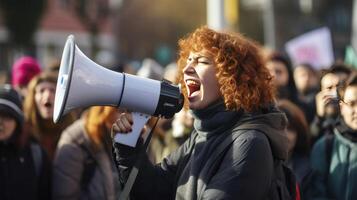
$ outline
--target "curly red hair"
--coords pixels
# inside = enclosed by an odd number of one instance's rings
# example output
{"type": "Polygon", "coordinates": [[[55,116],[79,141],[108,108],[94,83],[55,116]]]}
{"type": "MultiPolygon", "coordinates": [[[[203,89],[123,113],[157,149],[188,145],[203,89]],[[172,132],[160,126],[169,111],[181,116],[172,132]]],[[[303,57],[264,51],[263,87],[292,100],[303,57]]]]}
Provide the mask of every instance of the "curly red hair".
{"type": "MultiPolygon", "coordinates": [[[[249,112],[267,107],[270,103],[274,101],[274,90],[271,82],[272,78],[264,63],[261,53],[260,47],[254,42],[239,34],[233,34],[214,31],[204,26],[196,30],[185,38],[179,40],[179,51],[178,68],[180,72],[184,69],[190,52],[195,52],[208,51],[213,57],[217,70],[216,75],[227,110],[237,110],[242,109],[249,112]]],[[[182,84],[183,93],[187,99],[187,94],[182,73],[178,74],[178,82],[182,84]]]]}

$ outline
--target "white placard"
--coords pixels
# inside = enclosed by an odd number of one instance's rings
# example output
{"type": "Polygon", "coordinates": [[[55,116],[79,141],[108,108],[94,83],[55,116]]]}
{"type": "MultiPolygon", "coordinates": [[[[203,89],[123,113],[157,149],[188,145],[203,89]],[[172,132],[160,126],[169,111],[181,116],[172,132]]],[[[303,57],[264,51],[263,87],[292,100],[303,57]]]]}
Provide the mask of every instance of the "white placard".
{"type": "Polygon", "coordinates": [[[330,30],[326,27],[323,27],[304,34],[293,39],[289,41],[285,44],[285,48],[294,66],[304,63],[309,63],[317,70],[330,67],[334,61],[334,57],[330,30]]]}

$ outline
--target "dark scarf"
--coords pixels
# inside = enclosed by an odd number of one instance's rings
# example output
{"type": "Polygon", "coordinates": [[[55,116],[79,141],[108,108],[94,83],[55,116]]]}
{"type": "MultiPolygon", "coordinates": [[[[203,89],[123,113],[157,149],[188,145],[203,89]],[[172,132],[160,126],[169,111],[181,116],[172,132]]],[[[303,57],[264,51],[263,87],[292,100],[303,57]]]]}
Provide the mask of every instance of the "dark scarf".
{"type": "Polygon", "coordinates": [[[5,140],[7,141],[0,141],[0,151],[2,152],[6,149],[11,149],[13,151],[18,151],[18,149],[13,141],[5,140]]]}
{"type": "Polygon", "coordinates": [[[176,199],[197,199],[198,192],[202,191],[203,183],[198,179],[202,179],[206,184],[208,180],[203,180],[201,176],[205,176],[207,172],[207,168],[205,168],[205,164],[210,160],[211,155],[227,136],[223,133],[231,128],[233,124],[239,120],[240,112],[227,111],[222,100],[220,100],[201,110],[193,110],[192,113],[194,117],[194,127],[198,134],[197,138],[195,140],[195,144],[194,149],[178,181],[179,188],[177,190],[176,199]]]}
{"type": "Polygon", "coordinates": [[[223,100],[219,100],[204,109],[198,110],[191,110],[194,118],[194,127],[197,132],[202,136],[209,137],[217,133],[221,133],[230,128],[234,123],[238,121],[239,117],[244,113],[241,111],[232,111],[226,110],[223,100]]]}
{"type": "Polygon", "coordinates": [[[355,143],[357,142],[357,131],[353,130],[349,127],[347,125],[342,118],[338,118],[338,120],[336,124],[336,128],[341,134],[342,135],[349,140],[355,143]]]}

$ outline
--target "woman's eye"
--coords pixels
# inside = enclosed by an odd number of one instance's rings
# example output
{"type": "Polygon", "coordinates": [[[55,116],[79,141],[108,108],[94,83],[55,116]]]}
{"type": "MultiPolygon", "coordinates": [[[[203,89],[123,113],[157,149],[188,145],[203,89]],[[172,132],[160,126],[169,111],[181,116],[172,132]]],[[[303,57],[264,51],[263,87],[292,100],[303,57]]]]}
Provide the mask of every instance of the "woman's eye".
{"type": "Polygon", "coordinates": [[[207,61],[198,61],[198,63],[205,64],[209,64],[209,62],[207,61]]]}

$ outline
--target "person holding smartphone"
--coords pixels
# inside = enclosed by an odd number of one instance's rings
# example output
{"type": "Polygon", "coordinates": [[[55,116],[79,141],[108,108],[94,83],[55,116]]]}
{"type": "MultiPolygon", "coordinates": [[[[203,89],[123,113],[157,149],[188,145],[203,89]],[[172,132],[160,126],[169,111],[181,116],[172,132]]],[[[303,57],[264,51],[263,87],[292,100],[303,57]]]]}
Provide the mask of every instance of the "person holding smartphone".
{"type": "Polygon", "coordinates": [[[316,100],[316,115],[310,127],[311,132],[312,136],[312,143],[313,143],[325,134],[332,134],[332,130],[336,119],[339,114],[339,101],[338,90],[344,83],[351,72],[351,70],[345,66],[336,64],[332,66],[329,70],[324,71],[320,83],[320,92],[318,92],[315,98],[316,100]]]}
{"type": "Polygon", "coordinates": [[[352,200],[357,199],[357,126],[357,77],[355,73],[347,80],[345,85],[341,88],[340,93],[341,99],[339,103],[340,109],[340,117],[337,118],[332,137],[325,135],[314,144],[311,156],[311,164],[313,172],[308,199],[337,199],[352,200]]]}

